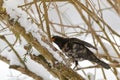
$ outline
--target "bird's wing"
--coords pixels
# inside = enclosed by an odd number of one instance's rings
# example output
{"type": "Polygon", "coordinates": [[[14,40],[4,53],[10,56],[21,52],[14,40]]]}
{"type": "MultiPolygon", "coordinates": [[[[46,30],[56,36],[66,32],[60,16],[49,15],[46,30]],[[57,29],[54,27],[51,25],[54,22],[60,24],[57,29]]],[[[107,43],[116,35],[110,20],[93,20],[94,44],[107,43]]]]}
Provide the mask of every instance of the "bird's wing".
{"type": "Polygon", "coordinates": [[[87,47],[89,47],[97,50],[98,49],[89,43],[79,39],[75,38],[70,38],[70,41],[74,42],[72,43],[82,44],[87,47]]]}

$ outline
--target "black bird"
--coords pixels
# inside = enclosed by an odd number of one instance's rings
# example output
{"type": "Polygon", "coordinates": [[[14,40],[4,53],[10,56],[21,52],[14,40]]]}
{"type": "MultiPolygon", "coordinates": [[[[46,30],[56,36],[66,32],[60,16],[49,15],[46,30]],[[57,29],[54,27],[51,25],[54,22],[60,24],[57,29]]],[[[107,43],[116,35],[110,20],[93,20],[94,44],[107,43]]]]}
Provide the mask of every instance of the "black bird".
{"type": "Polygon", "coordinates": [[[92,48],[97,50],[97,48],[96,48],[90,44],[86,42],[76,38],[66,38],[58,36],[53,36],[52,39],[52,41],[58,45],[60,49],[64,52],[67,57],[72,59],[75,63],[75,67],[77,67],[78,63],[78,61],[83,60],[88,60],[92,62],[94,62],[98,64],[107,69],[110,69],[110,66],[106,63],[97,58],[92,51],[89,50],[88,47],[92,48]]]}

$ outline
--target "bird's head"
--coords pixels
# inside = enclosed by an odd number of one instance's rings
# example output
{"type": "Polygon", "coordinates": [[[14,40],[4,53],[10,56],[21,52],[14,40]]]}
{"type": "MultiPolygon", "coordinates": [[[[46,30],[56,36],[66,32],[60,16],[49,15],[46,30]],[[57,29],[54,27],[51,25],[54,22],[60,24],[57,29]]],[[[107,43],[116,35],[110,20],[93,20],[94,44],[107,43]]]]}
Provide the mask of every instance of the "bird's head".
{"type": "Polygon", "coordinates": [[[57,36],[53,36],[52,38],[52,42],[56,43],[59,47],[61,49],[62,49],[64,45],[68,40],[68,39],[63,37],[57,36]]]}
{"type": "Polygon", "coordinates": [[[51,38],[52,40],[53,43],[59,36],[54,36],[51,38]]]}

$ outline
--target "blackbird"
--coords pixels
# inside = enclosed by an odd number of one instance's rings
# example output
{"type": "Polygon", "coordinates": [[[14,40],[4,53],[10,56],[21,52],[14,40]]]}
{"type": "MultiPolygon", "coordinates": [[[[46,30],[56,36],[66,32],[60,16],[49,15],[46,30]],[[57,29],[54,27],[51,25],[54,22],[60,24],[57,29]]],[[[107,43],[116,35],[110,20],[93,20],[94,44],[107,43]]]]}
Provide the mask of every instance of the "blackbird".
{"type": "Polygon", "coordinates": [[[97,50],[98,49],[89,43],[79,39],[75,38],[66,38],[58,36],[53,36],[52,39],[52,41],[58,45],[58,46],[68,58],[73,59],[71,60],[75,62],[75,66],[77,67],[78,63],[78,61],[83,60],[88,60],[92,62],[94,62],[100,65],[104,68],[106,69],[110,69],[110,66],[106,63],[97,58],[92,51],[89,50],[89,48],[92,48],[97,50]]]}

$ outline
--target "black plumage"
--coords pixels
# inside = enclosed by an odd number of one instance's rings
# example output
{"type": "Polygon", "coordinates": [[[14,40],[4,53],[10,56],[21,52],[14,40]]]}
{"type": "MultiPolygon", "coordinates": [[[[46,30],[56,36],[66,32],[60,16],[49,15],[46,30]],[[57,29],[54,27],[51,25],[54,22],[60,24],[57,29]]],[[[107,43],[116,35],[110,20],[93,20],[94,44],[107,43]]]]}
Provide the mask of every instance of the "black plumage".
{"type": "Polygon", "coordinates": [[[76,38],[65,38],[58,36],[53,36],[52,39],[52,41],[58,45],[60,49],[64,52],[67,57],[72,59],[75,63],[76,67],[78,65],[78,61],[83,60],[88,60],[92,62],[94,62],[98,64],[107,69],[111,68],[110,67],[108,64],[102,61],[95,56],[93,52],[88,49],[88,47],[92,48],[97,50],[97,48],[96,48],[90,44],[86,42],[76,38]]]}

